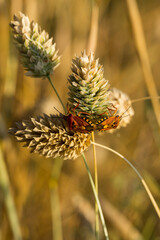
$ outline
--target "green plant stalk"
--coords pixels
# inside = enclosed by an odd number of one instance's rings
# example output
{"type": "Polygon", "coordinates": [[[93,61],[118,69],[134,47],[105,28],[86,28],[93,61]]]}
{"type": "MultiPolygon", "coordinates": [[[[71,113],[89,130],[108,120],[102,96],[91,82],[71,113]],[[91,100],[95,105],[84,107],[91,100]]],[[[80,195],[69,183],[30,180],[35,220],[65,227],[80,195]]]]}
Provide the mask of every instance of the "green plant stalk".
{"type": "MultiPolygon", "coordinates": [[[[97,165],[96,152],[95,145],[92,145],[93,149],[94,166],[95,176],[95,187],[97,195],[98,197],[98,176],[97,165]]],[[[97,240],[99,239],[99,221],[98,206],[96,200],[95,202],[95,212],[96,216],[95,229],[95,235],[97,240]]],[[[91,137],[93,142],[95,141],[94,132],[92,132],[91,137]]]]}
{"type": "Polygon", "coordinates": [[[2,151],[1,144],[0,147],[0,187],[2,190],[4,195],[4,199],[8,215],[8,216],[10,223],[11,227],[14,237],[15,240],[22,240],[22,235],[20,225],[18,218],[17,211],[15,206],[14,201],[11,190],[9,179],[5,163],[2,151]]]}
{"type": "Polygon", "coordinates": [[[117,155],[128,163],[135,172],[140,179],[148,195],[155,210],[159,218],[160,218],[160,210],[154,198],[147,185],[145,181],[141,175],[138,171],[128,159],[127,159],[122,155],[116,151],[106,146],[93,142],[90,142],[93,144],[97,146],[101,147],[110,151],[117,155]]]}
{"type": "MultiPolygon", "coordinates": [[[[62,160],[58,159],[58,163],[59,164],[55,164],[52,169],[52,174],[50,182],[50,193],[51,205],[52,223],[53,239],[57,240],[63,240],[62,226],[61,222],[60,209],[60,204],[58,190],[58,180],[61,170],[62,164],[63,164],[62,160]],[[56,167],[54,166],[56,165],[56,167]],[[56,205],[56,209],[55,207],[56,205]]],[[[51,85],[59,100],[63,108],[65,113],[66,113],[66,109],[51,79],[49,75],[47,77],[51,85]]]]}
{"type": "Polygon", "coordinates": [[[63,108],[65,113],[66,113],[66,109],[57,91],[56,88],[55,88],[53,83],[49,75],[47,77],[49,81],[57,96],[63,108]]]}
{"type": "Polygon", "coordinates": [[[104,218],[102,210],[99,199],[97,195],[96,190],[94,184],[94,182],[91,175],[86,159],[84,153],[82,153],[82,155],[87,171],[91,185],[94,195],[95,199],[97,203],[98,208],[101,221],[104,232],[105,238],[105,240],[109,240],[108,232],[107,229],[104,218]]]}

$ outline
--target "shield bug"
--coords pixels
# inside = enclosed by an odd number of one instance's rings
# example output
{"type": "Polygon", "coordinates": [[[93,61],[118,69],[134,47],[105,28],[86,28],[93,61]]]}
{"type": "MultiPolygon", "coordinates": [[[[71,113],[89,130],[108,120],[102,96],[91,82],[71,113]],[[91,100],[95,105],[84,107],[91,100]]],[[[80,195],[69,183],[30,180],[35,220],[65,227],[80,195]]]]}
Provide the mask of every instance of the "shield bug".
{"type": "Polygon", "coordinates": [[[79,112],[77,116],[75,113],[75,109],[78,107],[79,103],[71,110],[68,106],[67,104],[67,109],[68,113],[69,114],[65,115],[62,114],[65,121],[67,121],[68,126],[70,131],[76,132],[87,133],[91,132],[95,130],[95,125],[89,118],[85,117],[81,117],[80,114],[91,115],[85,112],[79,112]]]}
{"type": "MultiPolygon", "coordinates": [[[[108,116],[108,115],[107,111],[106,113],[107,116],[102,118],[98,121],[96,123],[96,130],[101,131],[105,131],[113,129],[116,129],[118,127],[121,120],[124,114],[125,113],[127,112],[130,107],[130,105],[127,109],[122,115],[118,115],[117,113],[117,109],[113,104],[114,109],[108,108],[108,110],[111,114],[111,116],[108,116]]],[[[103,114],[100,115],[106,114],[104,112],[103,114]]]]}

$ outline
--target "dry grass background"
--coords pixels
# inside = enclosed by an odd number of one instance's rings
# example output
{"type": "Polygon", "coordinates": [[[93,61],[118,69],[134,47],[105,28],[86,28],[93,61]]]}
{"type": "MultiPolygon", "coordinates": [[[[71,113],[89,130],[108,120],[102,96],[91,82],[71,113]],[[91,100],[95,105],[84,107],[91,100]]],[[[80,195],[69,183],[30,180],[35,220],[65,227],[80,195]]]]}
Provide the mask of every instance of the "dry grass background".
{"type": "MultiPolygon", "coordinates": [[[[53,239],[52,232],[52,222],[50,198],[50,190],[52,170],[56,171],[56,160],[46,159],[35,154],[30,154],[28,149],[23,148],[7,135],[7,129],[14,125],[14,121],[19,121],[30,116],[34,116],[44,113],[54,113],[54,105],[59,111],[63,111],[48,81],[44,79],[33,79],[24,76],[24,71],[19,62],[19,58],[13,42],[8,24],[14,13],[20,10],[40,24],[55,40],[62,56],[61,63],[54,73],[52,79],[64,102],[67,103],[67,79],[70,72],[71,61],[75,54],[79,55],[86,47],[89,35],[91,15],[91,1],[65,0],[54,1],[50,0],[41,1],[1,0],[0,6],[0,125],[1,145],[6,164],[15,203],[22,232],[23,239],[30,240],[44,239],[48,240],[53,239]]],[[[157,216],[138,178],[129,166],[116,156],[104,150],[97,148],[99,183],[99,193],[111,240],[131,239],[138,240],[140,236],[146,240],[160,240],[160,224],[157,216]],[[130,230],[126,233],[127,224],[134,229],[130,230]]],[[[96,55],[104,66],[105,78],[109,79],[112,87],[116,87],[125,92],[133,99],[148,95],[142,69],[136,49],[128,11],[126,1],[121,0],[117,1],[113,0],[109,1],[100,1],[99,24],[96,55]]],[[[155,115],[150,101],[134,103],[135,116],[129,126],[123,128],[112,134],[96,135],[96,142],[109,146],[121,153],[135,165],[144,177],[150,188],[158,204],[160,204],[160,147],[159,130],[155,115]]],[[[76,161],[64,161],[61,173],[58,179],[58,187],[62,220],[63,240],[94,239],[93,229],[94,225],[94,199],[84,164],[80,156],[76,161]]],[[[159,0],[146,1],[138,0],[138,4],[144,29],[149,57],[157,90],[160,92],[160,4],[159,0]]],[[[4,197],[1,190],[0,195],[0,240],[14,240],[9,221],[8,212],[5,206],[4,197]]],[[[90,147],[86,154],[90,168],[93,174],[92,150],[90,147]]]]}

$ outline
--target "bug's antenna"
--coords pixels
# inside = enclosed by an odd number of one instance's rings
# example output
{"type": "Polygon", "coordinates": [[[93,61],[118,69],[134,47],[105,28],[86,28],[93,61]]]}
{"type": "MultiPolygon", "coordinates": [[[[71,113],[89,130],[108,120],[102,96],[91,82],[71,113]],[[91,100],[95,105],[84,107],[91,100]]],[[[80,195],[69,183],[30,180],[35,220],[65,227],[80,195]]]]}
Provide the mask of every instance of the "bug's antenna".
{"type": "Polygon", "coordinates": [[[122,117],[123,118],[130,116],[129,114],[122,117]]]}
{"type": "Polygon", "coordinates": [[[56,107],[53,107],[57,112],[63,115],[56,107]]]}
{"type": "MultiPolygon", "coordinates": [[[[124,111],[126,112],[122,113],[121,117],[127,112],[132,105],[131,105],[124,111]]],[[[127,114],[126,116],[128,116],[127,114]]]]}

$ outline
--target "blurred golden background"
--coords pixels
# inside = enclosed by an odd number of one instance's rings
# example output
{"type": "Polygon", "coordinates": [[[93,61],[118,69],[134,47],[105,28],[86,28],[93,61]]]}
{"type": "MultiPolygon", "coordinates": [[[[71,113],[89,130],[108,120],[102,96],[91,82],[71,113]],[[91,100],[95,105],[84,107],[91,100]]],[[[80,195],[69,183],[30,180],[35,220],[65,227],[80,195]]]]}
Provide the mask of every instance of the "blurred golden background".
{"type": "MultiPolygon", "coordinates": [[[[9,25],[14,13],[21,11],[37,23],[53,37],[61,56],[61,64],[55,71],[52,77],[55,86],[64,102],[67,103],[67,78],[71,72],[70,68],[72,59],[76,55],[80,55],[81,51],[87,48],[90,31],[92,9],[94,1],[62,0],[57,1],[51,0],[40,1],[36,0],[13,0],[0,0],[0,126],[1,148],[2,154],[0,155],[5,161],[12,194],[17,212],[23,239],[28,240],[49,239],[61,240],[60,227],[56,225],[58,221],[54,220],[54,210],[58,209],[58,200],[54,198],[54,191],[59,194],[61,215],[62,233],[64,240],[94,239],[94,198],[83,161],[81,156],[74,161],[64,161],[60,175],[57,171],[60,160],[46,159],[35,154],[30,154],[29,150],[23,147],[8,135],[8,128],[14,125],[15,121],[21,121],[31,116],[54,113],[54,107],[63,112],[61,107],[47,79],[35,79],[24,76],[24,71],[19,61],[19,57],[11,35],[9,25]]],[[[97,147],[98,165],[99,193],[109,234],[111,240],[133,239],[160,240],[160,223],[152,205],[139,179],[128,165],[114,154],[101,149],[97,147]]],[[[104,67],[104,77],[110,81],[111,87],[115,87],[127,93],[131,99],[148,96],[148,90],[146,86],[144,75],[145,70],[139,59],[139,53],[136,46],[135,34],[132,28],[133,24],[127,1],[121,0],[99,0],[94,4],[98,4],[99,13],[98,36],[95,56],[104,67]]],[[[128,126],[117,131],[113,134],[105,133],[101,135],[95,134],[96,142],[109,146],[128,158],[140,172],[146,181],[159,206],[160,204],[160,143],[158,122],[150,100],[148,101],[141,101],[134,104],[135,116],[128,126]]],[[[160,92],[160,4],[159,0],[138,0],[137,2],[145,36],[150,63],[157,92],[160,92]]],[[[3,184],[1,180],[0,187],[0,240],[20,240],[13,233],[14,226],[10,225],[10,214],[3,189],[3,184]]],[[[92,175],[94,171],[92,147],[85,152],[92,175]]],[[[102,230],[100,227],[100,239],[104,239],[102,230]]]]}

